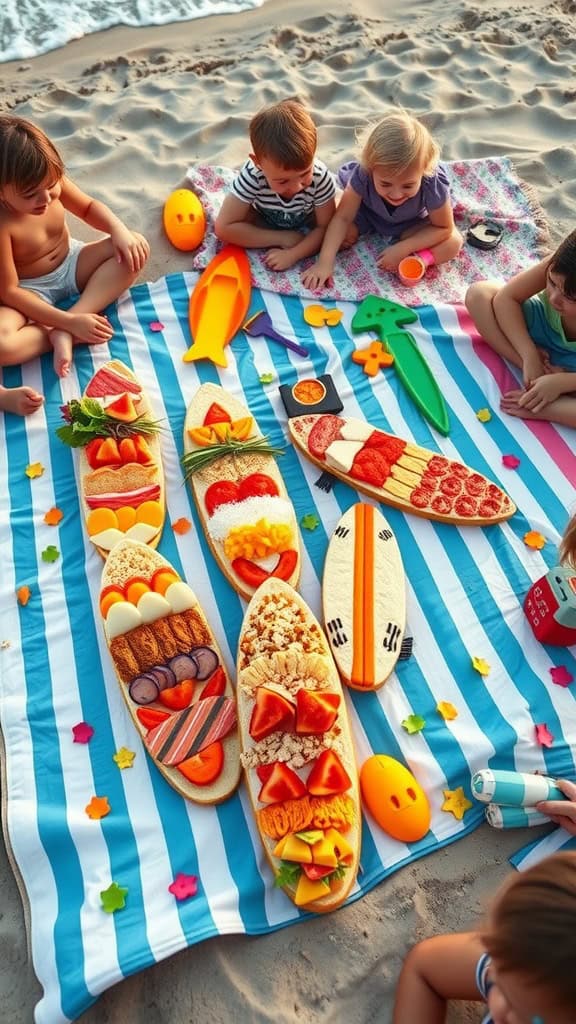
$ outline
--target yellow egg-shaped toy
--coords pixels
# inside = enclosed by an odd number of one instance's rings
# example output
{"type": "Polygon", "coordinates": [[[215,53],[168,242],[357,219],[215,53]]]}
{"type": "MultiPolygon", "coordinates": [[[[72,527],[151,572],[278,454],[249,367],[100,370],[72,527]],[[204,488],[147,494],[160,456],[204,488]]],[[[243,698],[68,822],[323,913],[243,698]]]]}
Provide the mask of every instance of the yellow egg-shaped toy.
{"type": "Polygon", "coordinates": [[[163,215],[163,224],[166,235],[174,247],[182,251],[191,251],[197,248],[203,240],[206,228],[206,222],[204,210],[196,194],[188,189],[180,189],[171,193],[164,206],[163,215]]]}
{"type": "Polygon", "coordinates": [[[372,755],[363,765],[360,772],[360,783],[363,800],[366,808],[384,831],[393,838],[406,843],[418,841],[429,831],[431,818],[430,804],[422,788],[408,768],[392,757],[385,755],[372,755]]]}

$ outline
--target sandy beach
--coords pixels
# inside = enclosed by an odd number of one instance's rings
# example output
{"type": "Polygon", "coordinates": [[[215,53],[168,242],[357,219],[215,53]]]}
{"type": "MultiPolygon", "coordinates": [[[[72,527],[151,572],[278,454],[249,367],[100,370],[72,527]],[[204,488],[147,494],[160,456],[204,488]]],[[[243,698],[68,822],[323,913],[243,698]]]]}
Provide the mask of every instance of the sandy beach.
{"type": "MultiPolygon", "coordinates": [[[[258,107],[293,94],[307,103],[319,128],[319,155],[333,169],[355,153],[355,129],[397,104],[424,118],[448,160],[500,155],[512,157],[520,177],[536,189],[555,244],[576,225],[576,89],[574,85],[575,1],[501,0],[358,0],[353,6],[337,0],[273,0],[255,11],[151,29],[116,29],[86,38],[33,60],[0,65],[2,108],[37,122],[59,147],[71,177],[83,188],[107,202],[126,223],[147,236],[153,249],[145,280],[191,268],[190,256],[173,250],[162,233],[161,210],[168,193],[182,182],[190,163],[236,166],[246,158],[248,122],[258,107]]],[[[506,858],[538,832],[499,833],[484,826],[470,836],[395,874],[363,899],[331,916],[256,938],[229,936],[199,944],[108,991],[80,1019],[83,1024],[223,1024],[233,1019],[254,1024],[362,1024],[390,1022],[395,984],[404,954],[415,940],[441,931],[465,929],[478,920],[496,886],[511,870],[506,858]]],[[[3,1019],[10,1024],[29,1024],[40,992],[27,950],[22,904],[3,844],[0,848],[0,998],[3,1019]]],[[[481,1020],[480,1005],[452,1009],[450,1024],[481,1020]]],[[[73,232],[86,239],[91,231],[81,224],[73,232]]]]}

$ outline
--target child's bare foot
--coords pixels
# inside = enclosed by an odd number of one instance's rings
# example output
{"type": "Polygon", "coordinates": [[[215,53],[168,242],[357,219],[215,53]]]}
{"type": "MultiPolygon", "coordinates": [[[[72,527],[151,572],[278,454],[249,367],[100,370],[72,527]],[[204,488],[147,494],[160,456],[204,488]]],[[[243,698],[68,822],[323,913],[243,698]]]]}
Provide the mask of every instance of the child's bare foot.
{"type": "Polygon", "coordinates": [[[27,386],[22,386],[14,388],[6,388],[0,385],[0,410],[23,416],[29,415],[39,409],[42,405],[44,401],[43,396],[33,389],[27,386]]]}
{"type": "Polygon", "coordinates": [[[67,376],[70,372],[72,360],[73,338],[71,334],[67,331],[59,329],[54,329],[50,332],[49,336],[54,352],[54,368],[57,375],[62,378],[67,376]]]}

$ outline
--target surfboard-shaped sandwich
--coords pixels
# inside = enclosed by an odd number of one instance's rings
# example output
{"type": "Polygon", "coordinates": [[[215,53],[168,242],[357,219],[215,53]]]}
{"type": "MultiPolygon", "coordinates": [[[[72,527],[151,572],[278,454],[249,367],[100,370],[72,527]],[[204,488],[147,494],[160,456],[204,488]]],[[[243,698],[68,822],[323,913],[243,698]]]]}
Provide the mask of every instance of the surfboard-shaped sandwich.
{"type": "Polygon", "coordinates": [[[301,559],[300,541],[295,513],[276,461],[282,450],[270,446],[246,406],[222,388],[209,383],[201,385],[189,406],[185,420],[183,469],[189,481],[210,548],[221,569],[235,589],[249,599],[261,583],[272,576],[296,586],[300,575],[301,559]]]}
{"type": "Polygon", "coordinates": [[[454,525],[487,526],[510,518],[516,510],[515,504],[499,486],[464,464],[385,432],[362,420],[334,415],[311,415],[289,418],[288,425],[293,442],[313,463],[378,501],[418,516],[454,525]]]}
{"type": "Polygon", "coordinates": [[[166,559],[142,543],[125,538],[113,548],[103,569],[100,605],[106,639],[124,699],[147,752],[170,784],[185,797],[200,804],[214,804],[225,800],[237,787],[240,775],[240,753],[235,695],[218,644],[193,591],[166,559]]]}
{"type": "Polygon", "coordinates": [[[270,578],[260,587],[248,605],[239,639],[237,667],[237,696],[243,767],[260,837],[277,884],[297,906],[309,911],[328,912],[341,905],[353,888],[358,870],[361,830],[358,777],[350,728],[341,684],[324,632],[303,599],[285,582],[270,578]]]}
{"type": "Polygon", "coordinates": [[[155,417],[147,395],[130,369],[118,360],[112,360],[99,368],[89,382],[82,398],[68,403],[63,410],[65,424],[56,431],[63,442],[79,449],[80,500],[88,536],[104,559],[117,542],[127,537],[156,547],[160,539],[165,517],[165,489],[159,435],[159,424],[155,417]]]}
{"type": "Polygon", "coordinates": [[[378,509],[366,503],[356,503],[342,516],[329,542],[324,568],[322,588],[323,612],[326,633],[342,679],[354,689],[371,690],[382,686],[393,670],[399,655],[406,622],[405,579],[400,551],[394,535],[386,519],[378,509]]]}

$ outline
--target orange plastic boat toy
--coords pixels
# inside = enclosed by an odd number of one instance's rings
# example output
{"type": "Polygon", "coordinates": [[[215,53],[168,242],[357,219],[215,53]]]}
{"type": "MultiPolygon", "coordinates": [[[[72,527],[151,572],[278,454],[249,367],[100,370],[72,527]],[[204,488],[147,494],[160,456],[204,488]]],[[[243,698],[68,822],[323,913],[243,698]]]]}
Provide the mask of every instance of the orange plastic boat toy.
{"type": "Polygon", "coordinates": [[[227,245],[212,260],[199,279],[190,298],[189,321],[193,343],[182,358],[186,362],[207,358],[218,366],[227,367],[227,360],[224,349],[240,328],[245,319],[250,302],[251,290],[250,269],[248,257],[245,251],[237,246],[227,245]]]}

